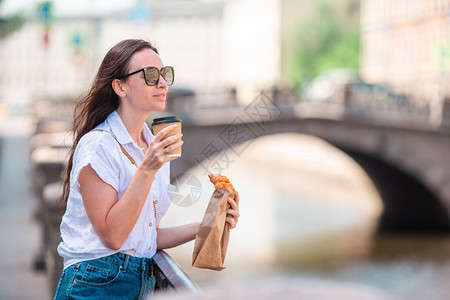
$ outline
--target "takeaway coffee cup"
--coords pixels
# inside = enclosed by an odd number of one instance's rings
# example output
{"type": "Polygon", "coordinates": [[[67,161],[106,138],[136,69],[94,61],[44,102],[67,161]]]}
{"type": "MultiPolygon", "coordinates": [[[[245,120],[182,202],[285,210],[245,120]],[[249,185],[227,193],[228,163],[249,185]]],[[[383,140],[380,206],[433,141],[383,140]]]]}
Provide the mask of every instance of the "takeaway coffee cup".
{"type": "MultiPolygon", "coordinates": [[[[178,125],[175,129],[169,132],[165,137],[174,135],[180,133],[181,133],[181,128],[182,120],[177,116],[166,116],[168,117],[156,118],[154,119],[152,124],[152,128],[154,135],[155,135],[164,128],[171,125],[176,124],[178,125]]],[[[169,152],[167,156],[172,157],[181,156],[181,146],[169,152]]]]}

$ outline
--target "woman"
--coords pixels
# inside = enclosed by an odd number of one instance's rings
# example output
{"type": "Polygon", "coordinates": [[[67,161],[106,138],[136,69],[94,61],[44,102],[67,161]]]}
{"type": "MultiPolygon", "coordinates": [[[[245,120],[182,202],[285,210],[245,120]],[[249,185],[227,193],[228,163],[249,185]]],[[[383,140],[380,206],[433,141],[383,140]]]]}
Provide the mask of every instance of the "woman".
{"type": "MultiPolygon", "coordinates": [[[[56,292],[55,299],[141,299],[153,290],[152,259],[157,250],[176,246],[194,239],[199,226],[199,222],[171,228],[158,228],[159,221],[170,204],[169,189],[169,163],[177,157],[167,157],[166,153],[182,145],[181,134],[163,138],[173,127],[168,126],[153,137],[145,122],[151,111],[162,111],[165,107],[167,89],[174,81],[173,67],[164,67],[156,49],[148,42],[141,40],[124,40],[113,47],[106,55],[100,67],[89,92],[75,109],[74,129],[75,141],[71,151],[63,187],[62,203],[66,209],[61,224],[62,241],[57,250],[64,259],[64,268],[56,292]]],[[[230,205],[228,221],[233,229],[238,221],[238,194],[235,199],[228,199],[230,205]]]]}

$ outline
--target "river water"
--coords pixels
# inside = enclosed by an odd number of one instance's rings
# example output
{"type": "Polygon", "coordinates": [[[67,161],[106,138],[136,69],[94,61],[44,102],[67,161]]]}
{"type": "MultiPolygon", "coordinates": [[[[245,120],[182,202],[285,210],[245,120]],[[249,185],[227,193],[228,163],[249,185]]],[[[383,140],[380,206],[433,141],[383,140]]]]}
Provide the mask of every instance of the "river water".
{"type": "MultiPolygon", "coordinates": [[[[238,155],[231,149],[224,153],[227,157],[227,163],[220,165],[221,173],[228,176],[240,194],[240,220],[237,228],[232,230],[225,265],[226,269],[220,272],[193,268],[191,264],[193,241],[168,251],[190,277],[201,287],[228,286],[250,280],[273,278],[295,278],[303,281],[320,279],[329,282],[374,289],[401,299],[450,299],[450,237],[442,235],[386,234],[381,236],[376,233],[377,220],[382,211],[382,204],[376,190],[362,169],[350,158],[325,142],[314,137],[296,134],[283,134],[256,139],[238,155]]],[[[176,196],[184,201],[175,201],[162,221],[161,226],[171,226],[201,220],[213,188],[201,165],[191,169],[178,180],[176,196]]]]}

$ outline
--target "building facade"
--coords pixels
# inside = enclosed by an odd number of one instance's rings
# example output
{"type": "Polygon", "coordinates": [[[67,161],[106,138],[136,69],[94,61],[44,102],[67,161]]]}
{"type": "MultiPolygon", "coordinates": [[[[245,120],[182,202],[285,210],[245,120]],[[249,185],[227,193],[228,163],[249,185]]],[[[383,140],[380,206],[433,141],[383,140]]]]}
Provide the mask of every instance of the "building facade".
{"type": "Polygon", "coordinates": [[[29,6],[25,12],[28,20],[23,27],[6,38],[0,41],[0,64],[2,68],[0,75],[0,103],[12,110],[24,111],[32,103],[41,99],[52,99],[77,98],[86,92],[102,59],[110,47],[122,39],[131,38],[143,38],[155,44],[158,49],[165,64],[175,66],[176,72],[174,88],[185,88],[194,90],[202,101],[214,101],[214,97],[200,97],[204,94],[212,95],[232,90],[243,103],[253,100],[259,89],[273,86],[279,81],[280,75],[279,0],[182,1],[178,0],[159,1],[149,0],[141,0],[127,6],[121,6],[120,10],[88,8],[64,10],[64,1],[54,1],[54,20],[46,33],[45,28],[34,18],[36,6],[29,6]]]}
{"type": "Polygon", "coordinates": [[[450,0],[361,0],[361,75],[366,81],[374,83],[385,83],[398,92],[406,94],[416,101],[439,104],[450,96],[450,0]]]}

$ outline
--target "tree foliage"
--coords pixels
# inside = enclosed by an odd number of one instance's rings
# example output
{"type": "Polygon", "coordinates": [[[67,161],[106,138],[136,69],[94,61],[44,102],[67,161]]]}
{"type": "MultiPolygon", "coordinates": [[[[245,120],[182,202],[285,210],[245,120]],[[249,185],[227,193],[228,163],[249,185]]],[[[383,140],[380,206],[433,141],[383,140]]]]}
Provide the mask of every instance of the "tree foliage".
{"type": "Polygon", "coordinates": [[[299,27],[296,50],[291,63],[291,68],[289,76],[293,85],[299,87],[301,86],[322,72],[332,68],[358,68],[359,62],[359,13],[355,13],[355,10],[345,10],[346,16],[340,16],[329,2],[319,2],[314,12],[299,27]]]}
{"type": "MultiPolygon", "coordinates": [[[[0,16],[0,39],[1,39],[7,36],[11,33],[20,28],[23,24],[25,20],[23,16],[16,14],[15,15],[9,16],[0,16]]],[[[0,7],[1,7],[3,0],[0,0],[0,7]]]]}

